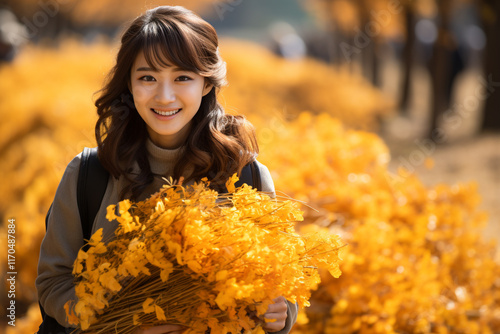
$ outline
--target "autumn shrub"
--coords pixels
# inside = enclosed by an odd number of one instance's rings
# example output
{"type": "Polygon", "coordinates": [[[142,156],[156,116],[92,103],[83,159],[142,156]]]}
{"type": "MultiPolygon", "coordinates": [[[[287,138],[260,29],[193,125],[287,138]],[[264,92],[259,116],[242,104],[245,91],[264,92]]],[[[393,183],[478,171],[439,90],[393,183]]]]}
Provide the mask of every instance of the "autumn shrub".
{"type": "MultiPolygon", "coordinates": [[[[388,169],[390,154],[382,140],[373,133],[353,129],[372,129],[390,107],[381,94],[360,78],[311,60],[300,62],[284,61],[261,48],[247,43],[223,40],[220,51],[228,63],[230,85],[221,92],[228,111],[246,114],[255,125],[261,149],[259,160],[269,166],[278,191],[309,204],[302,230],[312,229],[311,224],[328,228],[348,243],[339,279],[331,280],[325,275],[322,283],[312,297],[311,305],[299,319],[307,325],[297,325],[294,331],[298,333],[493,333],[500,331],[500,268],[493,258],[497,245],[481,237],[480,231],[488,217],[478,210],[479,195],[474,184],[424,186],[418,177],[404,170],[392,171],[388,169]]],[[[34,284],[40,242],[44,233],[44,218],[67,162],[86,146],[94,146],[93,129],[96,117],[91,95],[102,85],[105,74],[111,66],[115,49],[107,43],[88,45],[67,41],[57,50],[29,47],[11,64],[0,67],[0,108],[3,118],[0,128],[0,172],[6,181],[0,183],[0,215],[3,223],[9,218],[16,218],[16,253],[18,318],[26,329],[41,321],[34,304],[22,323],[20,317],[36,299],[34,284]]],[[[0,229],[0,246],[5,250],[6,232],[5,226],[0,229]]],[[[0,266],[5,267],[6,257],[0,257],[0,266]]],[[[6,292],[0,291],[3,302],[6,292]]]]}
{"type": "Polygon", "coordinates": [[[272,171],[277,188],[292,197],[303,200],[313,208],[306,213],[305,222],[328,227],[335,233],[341,233],[348,246],[342,269],[343,275],[336,282],[326,278],[311,299],[311,308],[305,310],[311,323],[297,328],[297,332],[310,333],[493,333],[500,331],[500,264],[494,261],[497,246],[495,241],[487,241],[482,236],[481,230],[487,222],[487,215],[477,209],[480,199],[476,185],[468,184],[424,186],[418,177],[403,169],[396,171],[388,171],[389,153],[381,139],[370,133],[346,129],[339,121],[326,114],[315,116],[305,112],[298,119],[283,126],[275,137],[275,142],[261,154],[261,159],[272,171]]]}
{"type": "MultiPolygon", "coordinates": [[[[3,222],[10,218],[16,218],[16,270],[18,274],[16,282],[16,298],[19,315],[32,302],[37,300],[34,282],[36,277],[39,248],[45,229],[44,219],[53,197],[57,186],[68,161],[86,146],[95,146],[92,131],[96,116],[92,102],[92,94],[102,82],[104,72],[109,65],[110,49],[103,44],[88,46],[80,44],[75,41],[68,41],[58,51],[31,46],[23,51],[13,64],[0,66],[0,108],[3,120],[0,124],[0,172],[4,180],[0,184],[0,216],[3,222]],[[95,61],[81,61],[93,58],[95,61]]],[[[5,225],[0,230],[0,245],[4,245],[7,239],[5,225]]],[[[4,269],[7,259],[4,255],[0,259],[0,266],[4,269]]],[[[0,286],[1,298],[5,298],[5,283],[0,286]]],[[[2,270],[2,279],[6,272],[2,270]]]]}
{"type": "MultiPolygon", "coordinates": [[[[4,222],[7,217],[15,217],[18,223],[16,232],[23,245],[17,249],[17,260],[19,272],[19,288],[18,302],[26,304],[36,299],[34,284],[39,246],[44,232],[44,218],[67,162],[86,146],[95,146],[93,128],[97,118],[93,104],[93,95],[102,85],[105,75],[112,65],[116,45],[103,41],[92,44],[85,44],[72,40],[61,41],[58,49],[29,46],[10,64],[0,66],[0,108],[4,119],[0,126],[0,171],[8,182],[0,182],[0,215],[4,222]]],[[[253,44],[229,40],[221,42],[228,65],[231,85],[223,90],[222,97],[230,110],[237,110],[255,121],[262,116],[267,117],[285,106],[296,115],[301,108],[309,110],[330,110],[338,117],[344,117],[347,123],[353,123],[352,115],[364,120],[359,125],[372,126],[380,112],[384,112],[384,101],[379,93],[360,78],[311,60],[300,63],[288,62],[253,44]]],[[[273,140],[264,131],[257,130],[263,148],[273,140]]],[[[5,231],[1,230],[1,244],[6,239],[5,231]]],[[[0,265],[5,265],[6,258],[0,258],[0,265]]]]}

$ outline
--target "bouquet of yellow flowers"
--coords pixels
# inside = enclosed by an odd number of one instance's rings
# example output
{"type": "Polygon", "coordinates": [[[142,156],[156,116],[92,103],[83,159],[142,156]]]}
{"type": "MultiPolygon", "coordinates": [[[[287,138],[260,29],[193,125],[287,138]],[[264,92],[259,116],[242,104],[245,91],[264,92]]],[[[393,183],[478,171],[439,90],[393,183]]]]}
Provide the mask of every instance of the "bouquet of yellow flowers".
{"type": "Polygon", "coordinates": [[[307,306],[311,290],[316,288],[320,280],[317,268],[326,268],[335,278],[340,276],[339,264],[342,246],[340,238],[325,231],[318,230],[305,236],[295,233],[294,224],[303,219],[297,200],[274,198],[247,185],[235,189],[234,183],[239,179],[234,175],[226,184],[229,193],[221,194],[209,188],[209,183],[206,179],[189,187],[168,184],[145,201],[135,203],[125,200],[107,208],[107,218],[119,222],[114,239],[108,242],[102,238],[102,230],[98,230],[90,239],[86,250],[81,249],[75,262],[73,273],[76,279],[77,302],[68,302],[65,307],[69,322],[78,326],[77,333],[132,333],[138,325],[180,324],[188,327],[187,333],[205,333],[208,328],[214,334],[238,333],[245,332],[262,333],[263,315],[274,298],[281,296],[301,306],[307,306]]]}

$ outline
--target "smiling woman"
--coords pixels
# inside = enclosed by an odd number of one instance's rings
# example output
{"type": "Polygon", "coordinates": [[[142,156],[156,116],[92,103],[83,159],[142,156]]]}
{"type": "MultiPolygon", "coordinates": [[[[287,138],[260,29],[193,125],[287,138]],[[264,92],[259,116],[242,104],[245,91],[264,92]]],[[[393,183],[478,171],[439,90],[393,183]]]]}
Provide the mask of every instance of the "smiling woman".
{"type": "Polygon", "coordinates": [[[96,136],[99,149],[98,154],[103,166],[115,177],[125,176],[130,184],[122,190],[121,199],[125,198],[127,192],[131,191],[131,198],[137,198],[151,182],[154,176],[148,165],[147,152],[144,148],[147,140],[151,140],[157,147],[171,149],[180,147],[179,158],[174,164],[172,174],[173,179],[194,180],[209,176],[214,185],[222,186],[231,174],[240,170],[255,158],[258,152],[253,126],[241,116],[227,116],[217,100],[217,92],[226,82],[226,65],[218,51],[218,38],[214,28],[195,14],[181,7],[163,6],[150,11],[136,19],[122,37],[122,46],[118,53],[116,65],[112,70],[107,84],[101,91],[96,103],[99,119],[96,125],[96,136]],[[126,172],[135,162],[139,167],[135,176],[126,172]],[[133,108],[123,103],[125,99],[134,101],[133,108]],[[178,114],[168,114],[179,109],[178,114]]]}
{"type": "Polygon", "coordinates": [[[161,147],[170,149],[177,148],[183,144],[187,138],[191,129],[192,120],[201,105],[202,97],[208,94],[214,86],[199,74],[173,66],[162,67],[154,69],[148,65],[143,52],[140,52],[136,59],[132,68],[130,89],[132,93],[137,111],[147,125],[148,133],[153,143],[161,147]]]}
{"type": "MultiPolygon", "coordinates": [[[[188,185],[206,178],[210,180],[210,186],[218,190],[226,190],[225,183],[235,173],[240,173],[244,167],[256,159],[258,147],[253,126],[243,117],[226,114],[216,99],[218,91],[225,83],[226,65],[218,53],[218,38],[214,28],[194,13],[181,7],[162,6],[150,10],[133,21],[122,37],[115,65],[110,72],[106,83],[95,102],[98,118],[95,128],[98,160],[111,176],[92,227],[92,233],[102,228],[103,240],[111,240],[118,225],[117,220],[106,220],[106,208],[126,198],[139,201],[149,197],[165,184],[165,178],[183,182],[188,185]]],[[[36,284],[40,303],[47,315],[55,319],[60,325],[70,327],[64,307],[67,302],[77,300],[72,274],[73,264],[84,242],[78,206],[77,193],[81,155],[77,155],[69,164],[58,187],[47,221],[47,231],[41,246],[36,284]]],[[[269,332],[288,333],[296,319],[298,305],[277,297],[264,315],[269,320],[261,328],[269,332]]],[[[267,167],[256,163],[262,191],[274,194],[273,182],[267,167]]],[[[142,329],[137,328],[137,333],[180,333],[186,329],[175,324],[142,329]]]]}

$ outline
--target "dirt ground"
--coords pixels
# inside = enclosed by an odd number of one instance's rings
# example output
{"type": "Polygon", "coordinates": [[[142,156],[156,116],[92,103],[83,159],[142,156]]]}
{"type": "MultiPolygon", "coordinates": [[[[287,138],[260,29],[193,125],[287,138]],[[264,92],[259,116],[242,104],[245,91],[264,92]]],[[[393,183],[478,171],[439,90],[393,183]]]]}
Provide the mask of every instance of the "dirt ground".
{"type": "MultiPolygon", "coordinates": [[[[411,105],[408,116],[395,115],[384,121],[381,131],[381,135],[391,150],[391,158],[390,169],[394,171],[403,164],[410,164],[425,185],[433,185],[442,182],[449,184],[476,182],[482,199],[481,208],[489,213],[489,222],[484,231],[485,238],[496,238],[500,243],[500,133],[478,134],[484,97],[483,92],[485,76],[478,68],[470,68],[458,75],[454,88],[451,107],[455,113],[442,118],[440,127],[445,133],[446,141],[440,144],[423,140],[429,123],[431,97],[428,72],[420,67],[416,72],[412,84],[411,105]],[[434,161],[434,167],[429,170],[422,161],[423,156],[430,158],[434,161]]],[[[392,98],[396,98],[399,87],[400,70],[398,62],[388,60],[383,67],[383,92],[392,98]]],[[[493,92],[491,94],[500,94],[500,91],[493,92]]]]}

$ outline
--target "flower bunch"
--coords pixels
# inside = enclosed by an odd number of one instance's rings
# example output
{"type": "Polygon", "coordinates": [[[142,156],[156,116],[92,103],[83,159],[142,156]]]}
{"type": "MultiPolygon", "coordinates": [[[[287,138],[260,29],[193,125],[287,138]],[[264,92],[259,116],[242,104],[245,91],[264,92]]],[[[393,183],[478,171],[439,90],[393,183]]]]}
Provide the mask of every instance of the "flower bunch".
{"type": "MultiPolygon", "coordinates": [[[[0,65],[0,108],[2,115],[0,126],[0,172],[8,182],[0,182],[0,217],[15,217],[20,223],[16,232],[17,238],[22,239],[24,246],[17,249],[16,254],[17,271],[19,275],[17,301],[27,305],[31,303],[38,305],[35,284],[40,245],[45,232],[44,219],[68,162],[85,147],[95,147],[96,143],[93,131],[97,117],[91,97],[102,84],[105,72],[113,66],[114,58],[111,50],[117,47],[105,39],[97,38],[92,44],[82,43],[75,39],[63,39],[57,43],[57,49],[36,45],[26,45],[12,62],[0,65]],[[92,59],[92,62],[82,62],[81,59],[92,59]],[[40,82],[45,82],[41,90],[40,82]]],[[[378,119],[390,113],[390,104],[385,97],[358,74],[336,69],[311,59],[300,63],[285,60],[252,43],[228,39],[221,39],[220,48],[228,67],[228,80],[232,84],[221,91],[221,101],[227,111],[244,114],[255,125],[261,151],[272,147],[280,129],[287,126],[279,122],[283,110],[287,111],[286,119],[293,119],[302,110],[328,112],[351,126],[366,129],[375,127],[378,119]]],[[[99,1],[71,2],[78,7],[79,19],[84,21],[94,11],[91,4],[107,2],[99,1]]],[[[0,223],[0,247],[6,248],[6,224],[0,223]]],[[[136,7],[134,0],[128,0],[121,13],[112,12],[115,18],[136,7]]],[[[7,257],[0,257],[0,267],[7,266],[7,257]]],[[[99,16],[106,15],[106,10],[99,10],[99,16]]],[[[183,0],[183,4],[188,7],[187,0],[183,0]]],[[[198,0],[188,0],[193,3],[198,0]]]]}
{"type": "Polygon", "coordinates": [[[303,218],[297,202],[289,199],[275,199],[246,185],[235,189],[234,183],[238,179],[235,174],[226,185],[230,193],[220,194],[210,188],[207,179],[186,188],[178,185],[167,185],[147,200],[136,203],[126,200],[108,207],[107,219],[119,222],[114,239],[106,243],[102,238],[102,230],[98,230],[92,237],[87,250],[81,249],[74,265],[78,302],[65,304],[70,323],[79,325],[81,330],[94,333],[106,333],[110,332],[131,333],[137,325],[180,324],[189,327],[188,333],[204,333],[209,327],[213,333],[239,333],[243,330],[261,332],[262,316],[274,298],[281,296],[300,306],[308,306],[311,289],[315,289],[320,281],[317,267],[327,268],[334,277],[340,276],[339,263],[342,244],[338,236],[322,231],[317,231],[301,236],[294,232],[294,224],[303,218]]]}

